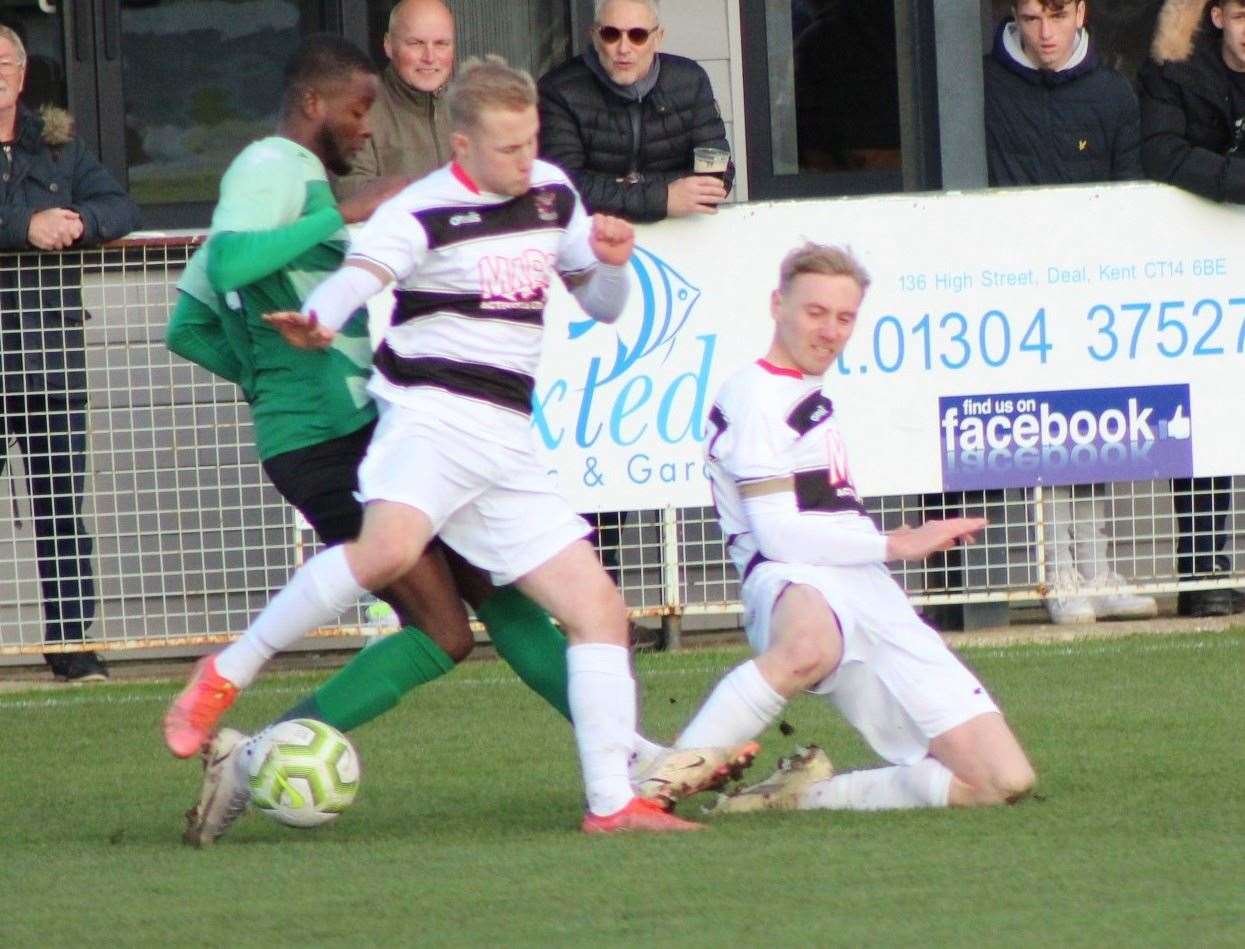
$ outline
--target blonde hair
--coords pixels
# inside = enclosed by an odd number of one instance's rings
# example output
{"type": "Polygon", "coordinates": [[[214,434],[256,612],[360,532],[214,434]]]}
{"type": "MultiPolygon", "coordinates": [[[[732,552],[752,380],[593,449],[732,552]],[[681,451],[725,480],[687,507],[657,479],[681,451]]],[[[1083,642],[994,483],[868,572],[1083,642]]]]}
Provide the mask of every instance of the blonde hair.
{"type": "Polygon", "coordinates": [[[862,293],[868,289],[871,279],[864,267],[848,248],[808,241],[786,254],[781,263],[779,286],[780,292],[787,292],[795,278],[804,274],[814,274],[849,277],[857,283],[862,293]]]}
{"type": "Polygon", "coordinates": [[[13,44],[16,50],[19,64],[24,66],[27,61],[27,54],[22,40],[16,31],[7,26],[0,25],[0,38],[6,39],[13,44]]]}
{"type": "Polygon", "coordinates": [[[489,55],[482,59],[472,58],[462,63],[455,78],[450,84],[445,94],[452,128],[456,131],[466,131],[476,127],[482,112],[487,109],[518,111],[535,107],[537,103],[537,89],[531,75],[525,71],[509,66],[501,56],[489,55]]]}

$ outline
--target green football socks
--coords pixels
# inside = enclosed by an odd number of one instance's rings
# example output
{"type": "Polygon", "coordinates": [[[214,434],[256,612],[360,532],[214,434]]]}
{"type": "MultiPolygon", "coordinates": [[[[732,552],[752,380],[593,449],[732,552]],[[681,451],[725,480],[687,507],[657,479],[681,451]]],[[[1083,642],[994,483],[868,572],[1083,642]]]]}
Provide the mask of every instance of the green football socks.
{"type": "MultiPolygon", "coordinates": [[[[306,717],[320,720],[346,733],[393,708],[405,693],[452,670],[454,663],[442,649],[418,628],[408,626],[360,651],[316,691],[285,712],[277,721],[306,717]]],[[[541,608],[514,587],[499,588],[477,611],[499,655],[511,666],[522,681],[570,721],[566,659],[567,640],[541,608]]]]}
{"type": "Polygon", "coordinates": [[[498,588],[477,610],[477,615],[486,628],[497,652],[512,668],[522,681],[569,721],[571,717],[568,699],[568,678],[566,661],[567,641],[544,610],[513,586],[498,588]]]}
{"type": "Polygon", "coordinates": [[[416,627],[407,626],[363,649],[312,694],[282,715],[277,721],[312,717],[346,733],[393,708],[403,695],[415,687],[436,679],[453,668],[454,662],[438,645],[416,627]]]}

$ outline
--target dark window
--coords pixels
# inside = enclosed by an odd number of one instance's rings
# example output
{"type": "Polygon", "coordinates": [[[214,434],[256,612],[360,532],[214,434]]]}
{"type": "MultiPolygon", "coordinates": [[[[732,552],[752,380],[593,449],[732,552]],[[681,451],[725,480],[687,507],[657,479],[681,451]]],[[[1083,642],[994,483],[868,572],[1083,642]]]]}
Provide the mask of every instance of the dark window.
{"type": "Polygon", "coordinates": [[[789,0],[785,2],[741,3],[744,78],[751,121],[748,128],[749,194],[755,198],[871,193],[901,190],[900,110],[894,0],[789,0]]]}
{"type": "Polygon", "coordinates": [[[220,176],[236,154],[251,141],[271,133],[278,113],[284,63],[302,36],[322,28],[320,3],[307,0],[130,0],[124,4],[121,26],[123,99],[120,112],[107,118],[124,122],[124,148],[130,194],[144,207],[147,222],[166,217],[162,209],[182,209],[215,201],[220,176]]]}

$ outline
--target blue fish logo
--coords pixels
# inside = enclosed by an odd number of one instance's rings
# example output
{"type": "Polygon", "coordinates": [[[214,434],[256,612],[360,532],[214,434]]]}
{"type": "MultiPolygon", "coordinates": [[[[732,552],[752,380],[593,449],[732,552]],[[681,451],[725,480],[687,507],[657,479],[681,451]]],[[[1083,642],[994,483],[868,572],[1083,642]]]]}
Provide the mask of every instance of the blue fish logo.
{"type": "MultiPolygon", "coordinates": [[[[617,340],[613,362],[599,381],[603,384],[619,377],[640,360],[661,348],[667,348],[663,360],[668,357],[676,337],[689,318],[701,292],[665,261],[654,254],[637,246],[630,261],[642,293],[643,313],[640,327],[635,339],[628,344],[620,335],[617,340]]],[[[571,323],[568,329],[570,340],[579,339],[599,324],[588,319],[571,323]]]]}

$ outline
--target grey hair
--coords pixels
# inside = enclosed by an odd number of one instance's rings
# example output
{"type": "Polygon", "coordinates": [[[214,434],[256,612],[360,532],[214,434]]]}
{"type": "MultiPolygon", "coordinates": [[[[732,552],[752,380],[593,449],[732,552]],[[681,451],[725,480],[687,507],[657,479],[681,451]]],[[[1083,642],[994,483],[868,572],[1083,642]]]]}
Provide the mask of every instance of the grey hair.
{"type": "MultiPolygon", "coordinates": [[[[641,3],[649,9],[657,23],[660,23],[661,14],[660,9],[660,0],[635,0],[633,1],[641,3]]],[[[601,13],[610,0],[595,0],[594,9],[594,22],[600,24],[601,13]]]]}
{"type": "Polygon", "coordinates": [[[24,66],[27,61],[27,54],[21,38],[16,31],[7,26],[0,25],[0,38],[9,40],[16,48],[19,64],[24,66]]]}

